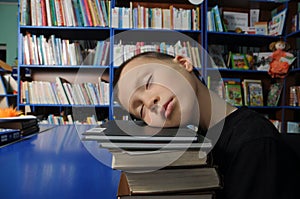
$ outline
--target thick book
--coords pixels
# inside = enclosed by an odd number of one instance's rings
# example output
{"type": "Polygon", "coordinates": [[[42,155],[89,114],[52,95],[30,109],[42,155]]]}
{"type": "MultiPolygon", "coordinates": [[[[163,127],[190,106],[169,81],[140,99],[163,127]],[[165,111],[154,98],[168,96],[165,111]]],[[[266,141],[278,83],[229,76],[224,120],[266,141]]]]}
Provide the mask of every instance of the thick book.
{"type": "Polygon", "coordinates": [[[84,133],[82,139],[85,140],[92,140],[99,141],[101,147],[112,149],[115,148],[120,148],[128,150],[137,150],[142,149],[146,150],[169,149],[178,149],[195,148],[210,149],[212,146],[211,142],[206,138],[202,136],[197,134],[195,131],[188,128],[157,128],[146,125],[142,122],[129,121],[121,120],[112,120],[105,123],[101,126],[89,130],[84,133]]]}
{"type": "Polygon", "coordinates": [[[29,115],[27,116],[9,117],[4,118],[0,118],[0,128],[4,128],[19,129],[25,129],[33,126],[37,126],[38,125],[38,121],[36,117],[37,116],[29,115]]]}
{"type": "Polygon", "coordinates": [[[100,143],[100,147],[110,149],[121,149],[130,151],[143,150],[155,151],[160,150],[173,150],[192,149],[196,149],[207,150],[211,147],[211,143],[183,142],[173,142],[167,143],[149,142],[143,143],[142,141],[138,142],[115,142],[103,141],[99,141],[100,143]]]}
{"type": "Polygon", "coordinates": [[[118,199],[213,199],[215,198],[215,194],[211,193],[202,193],[204,194],[199,193],[200,194],[189,194],[171,195],[145,195],[125,196],[119,196],[118,199]]]}
{"type": "Polygon", "coordinates": [[[181,168],[202,167],[210,165],[210,156],[206,152],[199,150],[182,150],[166,151],[150,152],[146,151],[130,152],[125,152],[121,150],[111,150],[112,156],[112,163],[111,168],[126,171],[135,171],[148,170],[162,168],[181,168]]]}
{"type": "Polygon", "coordinates": [[[205,142],[210,143],[209,140],[197,134],[194,130],[187,128],[158,128],[149,126],[144,123],[140,121],[113,120],[111,120],[104,123],[100,126],[87,130],[83,135],[84,139],[106,140],[115,141],[119,140],[120,141],[133,141],[156,142],[168,142],[172,141],[185,142],[205,142]]]}
{"type": "Polygon", "coordinates": [[[154,195],[177,194],[195,194],[213,192],[221,187],[220,179],[216,169],[213,167],[206,167],[202,168],[180,169],[168,169],[158,170],[151,172],[136,173],[130,172],[122,172],[119,183],[117,196],[121,196],[148,195],[154,195]]]}

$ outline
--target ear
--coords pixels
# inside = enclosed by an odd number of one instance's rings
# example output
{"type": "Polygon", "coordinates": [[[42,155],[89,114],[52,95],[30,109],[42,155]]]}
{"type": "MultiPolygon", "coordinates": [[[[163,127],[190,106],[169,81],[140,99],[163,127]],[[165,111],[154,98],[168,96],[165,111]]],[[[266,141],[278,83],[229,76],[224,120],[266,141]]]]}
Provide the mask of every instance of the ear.
{"type": "Polygon", "coordinates": [[[185,68],[188,72],[192,72],[194,67],[193,66],[189,58],[179,55],[175,55],[177,56],[172,60],[177,63],[178,63],[185,68]]]}

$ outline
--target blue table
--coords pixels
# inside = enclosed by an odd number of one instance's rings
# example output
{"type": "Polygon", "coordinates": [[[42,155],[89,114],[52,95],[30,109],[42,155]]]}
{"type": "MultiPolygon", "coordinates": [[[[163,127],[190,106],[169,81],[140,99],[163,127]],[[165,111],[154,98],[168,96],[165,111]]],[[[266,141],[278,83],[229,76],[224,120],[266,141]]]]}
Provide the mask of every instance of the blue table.
{"type": "Polygon", "coordinates": [[[0,198],[5,199],[67,199],[91,199],[95,198],[100,199],[107,199],[116,198],[117,191],[120,174],[121,171],[113,170],[107,165],[111,165],[111,154],[104,149],[100,149],[97,143],[92,141],[81,141],[80,134],[91,127],[82,125],[81,126],[69,125],[57,126],[47,130],[48,127],[41,126],[43,132],[22,141],[0,148],[0,198]]]}

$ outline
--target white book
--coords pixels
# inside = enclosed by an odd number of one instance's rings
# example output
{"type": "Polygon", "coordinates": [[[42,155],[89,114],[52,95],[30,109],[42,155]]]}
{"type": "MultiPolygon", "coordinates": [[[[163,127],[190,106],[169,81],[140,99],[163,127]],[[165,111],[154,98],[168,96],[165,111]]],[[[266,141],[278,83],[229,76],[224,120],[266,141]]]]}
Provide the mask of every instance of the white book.
{"type": "Polygon", "coordinates": [[[120,63],[123,63],[124,59],[123,60],[124,50],[124,46],[120,44],[116,44],[115,46],[114,44],[114,55],[113,53],[114,61],[113,59],[114,66],[118,66],[122,64],[120,63]]]}
{"type": "Polygon", "coordinates": [[[162,27],[163,25],[163,29],[171,29],[171,14],[170,9],[162,9],[162,14],[163,22],[162,27]]]}
{"type": "Polygon", "coordinates": [[[122,19],[123,25],[122,23],[123,27],[121,28],[130,28],[130,8],[123,8],[122,11],[122,19]]]}
{"type": "Polygon", "coordinates": [[[52,26],[51,12],[50,9],[50,1],[49,0],[45,0],[46,12],[46,14],[47,18],[46,16],[47,20],[47,26],[52,26]]]}
{"type": "Polygon", "coordinates": [[[112,25],[111,23],[112,28],[119,28],[119,9],[118,7],[114,7],[115,8],[112,8],[111,13],[112,23],[111,21],[112,25]]]}
{"type": "Polygon", "coordinates": [[[152,9],[153,15],[152,13],[153,21],[153,27],[151,28],[158,29],[162,29],[162,9],[160,8],[154,8],[152,9]]]}

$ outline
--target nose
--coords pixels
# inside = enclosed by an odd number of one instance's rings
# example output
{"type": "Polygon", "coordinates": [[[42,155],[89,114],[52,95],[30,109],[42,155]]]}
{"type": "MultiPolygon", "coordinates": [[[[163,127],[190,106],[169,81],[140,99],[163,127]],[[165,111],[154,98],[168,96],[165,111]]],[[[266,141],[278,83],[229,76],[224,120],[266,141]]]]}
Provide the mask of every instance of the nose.
{"type": "Polygon", "coordinates": [[[153,111],[157,110],[159,99],[160,99],[159,96],[155,95],[156,96],[150,96],[149,98],[144,101],[144,104],[146,107],[147,108],[151,111],[153,111]]]}

